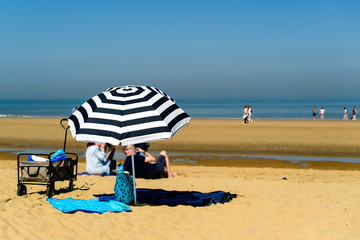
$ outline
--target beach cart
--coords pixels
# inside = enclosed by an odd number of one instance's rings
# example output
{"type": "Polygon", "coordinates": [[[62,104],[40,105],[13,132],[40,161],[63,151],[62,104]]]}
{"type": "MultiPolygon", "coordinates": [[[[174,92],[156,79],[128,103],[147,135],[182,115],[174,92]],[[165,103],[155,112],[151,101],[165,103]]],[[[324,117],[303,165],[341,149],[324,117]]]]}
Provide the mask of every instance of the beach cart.
{"type": "Polygon", "coordinates": [[[52,197],[55,193],[55,181],[69,181],[69,191],[73,191],[73,182],[77,180],[78,156],[76,153],[65,152],[66,145],[67,131],[69,127],[65,127],[62,123],[68,119],[61,119],[60,124],[65,130],[65,136],[63,150],[67,157],[59,160],[52,161],[52,158],[55,153],[56,152],[52,152],[48,154],[28,153],[22,153],[17,156],[18,183],[17,186],[17,195],[21,196],[27,194],[27,190],[26,185],[47,185],[46,194],[48,197],[52,197]],[[40,157],[43,159],[47,159],[47,161],[28,161],[29,156],[33,156],[40,157]]]}

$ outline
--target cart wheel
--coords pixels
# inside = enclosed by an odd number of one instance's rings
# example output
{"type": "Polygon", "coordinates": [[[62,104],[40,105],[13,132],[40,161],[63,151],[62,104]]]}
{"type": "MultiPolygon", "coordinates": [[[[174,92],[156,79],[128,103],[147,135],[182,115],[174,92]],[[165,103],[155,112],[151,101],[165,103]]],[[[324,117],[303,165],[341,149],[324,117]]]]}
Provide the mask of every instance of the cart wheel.
{"type": "Polygon", "coordinates": [[[69,184],[69,191],[73,191],[74,187],[73,181],[70,181],[69,184]]]}
{"type": "Polygon", "coordinates": [[[54,190],[52,186],[48,185],[47,189],[46,190],[46,194],[50,199],[54,194],[54,190]]]}
{"type": "Polygon", "coordinates": [[[27,193],[27,189],[25,185],[20,184],[18,185],[17,194],[18,196],[22,196],[26,194],[27,193]]]}

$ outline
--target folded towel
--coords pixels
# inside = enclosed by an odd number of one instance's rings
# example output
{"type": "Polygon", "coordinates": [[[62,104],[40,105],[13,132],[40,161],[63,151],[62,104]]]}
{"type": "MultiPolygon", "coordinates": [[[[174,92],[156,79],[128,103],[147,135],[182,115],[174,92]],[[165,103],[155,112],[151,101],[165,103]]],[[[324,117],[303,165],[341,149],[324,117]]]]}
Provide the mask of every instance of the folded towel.
{"type": "Polygon", "coordinates": [[[58,151],[54,153],[51,157],[51,162],[59,161],[67,158],[67,156],[65,152],[61,149],[58,150],[58,151]]]}
{"type": "Polygon", "coordinates": [[[40,162],[49,161],[49,159],[42,157],[41,157],[34,155],[30,155],[27,159],[27,161],[38,161],[40,162]]]}
{"type": "MultiPolygon", "coordinates": [[[[66,159],[67,157],[65,152],[61,149],[60,149],[52,155],[50,159],[52,163],[53,162],[54,162],[66,159]]],[[[27,161],[49,161],[49,159],[42,157],[41,157],[34,155],[30,155],[27,159],[27,161]]]]}

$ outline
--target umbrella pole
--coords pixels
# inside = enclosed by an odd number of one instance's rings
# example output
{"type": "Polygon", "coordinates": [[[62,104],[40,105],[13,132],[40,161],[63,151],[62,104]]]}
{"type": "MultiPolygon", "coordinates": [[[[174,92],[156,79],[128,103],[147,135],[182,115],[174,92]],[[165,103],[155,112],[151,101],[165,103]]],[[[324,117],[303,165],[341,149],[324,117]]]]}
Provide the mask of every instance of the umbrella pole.
{"type": "Polygon", "coordinates": [[[134,156],[134,145],[131,144],[131,148],[132,162],[132,171],[133,181],[134,197],[134,204],[137,204],[136,188],[135,179],[135,171],[134,156]]]}

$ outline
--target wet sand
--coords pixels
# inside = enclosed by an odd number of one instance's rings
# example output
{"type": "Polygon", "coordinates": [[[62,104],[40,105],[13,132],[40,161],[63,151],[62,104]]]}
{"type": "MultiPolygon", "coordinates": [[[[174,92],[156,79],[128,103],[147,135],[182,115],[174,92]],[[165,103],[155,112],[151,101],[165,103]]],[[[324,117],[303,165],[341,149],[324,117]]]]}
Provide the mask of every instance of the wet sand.
{"type": "MultiPolygon", "coordinates": [[[[360,157],[360,121],[327,120],[323,121],[301,120],[256,120],[251,124],[243,125],[239,119],[192,119],[189,126],[182,129],[171,140],[164,140],[151,143],[150,151],[156,152],[164,149],[169,152],[182,153],[189,158],[193,154],[204,154],[206,157],[191,157],[197,164],[206,166],[251,167],[289,167],[297,168],[311,162],[310,167],[321,169],[359,169],[358,164],[337,163],[328,161],[318,162],[305,161],[295,164],[274,159],[250,159],[230,156],[239,154],[303,156],[314,157],[360,157]],[[213,156],[214,153],[224,156],[220,159],[213,156]]],[[[49,149],[56,150],[63,147],[65,130],[59,124],[61,118],[0,118],[0,148],[5,149],[49,149]]],[[[66,149],[79,154],[84,154],[86,143],[75,141],[68,130],[66,149]]],[[[0,151],[0,159],[12,160],[17,157],[9,151],[0,151]]],[[[179,162],[174,164],[186,165],[186,163],[179,162]]],[[[121,153],[121,145],[116,150],[121,153]]]]}

